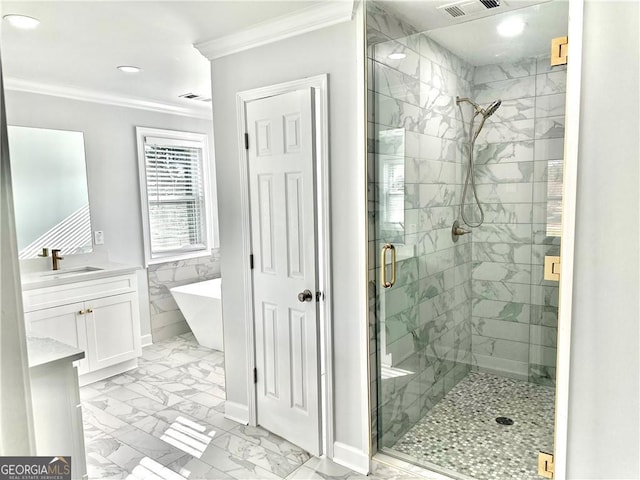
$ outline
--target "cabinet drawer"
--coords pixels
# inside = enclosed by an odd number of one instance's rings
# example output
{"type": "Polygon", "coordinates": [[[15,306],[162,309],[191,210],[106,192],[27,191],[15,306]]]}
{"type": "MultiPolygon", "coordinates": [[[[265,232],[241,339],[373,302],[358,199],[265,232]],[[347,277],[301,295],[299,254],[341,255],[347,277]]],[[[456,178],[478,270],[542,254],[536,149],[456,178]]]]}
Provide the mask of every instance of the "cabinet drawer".
{"type": "Polygon", "coordinates": [[[137,287],[135,275],[123,275],[60,285],[31,290],[24,291],[23,295],[24,311],[28,312],[71,303],[79,302],[91,299],[125,293],[135,292],[137,287]]]}

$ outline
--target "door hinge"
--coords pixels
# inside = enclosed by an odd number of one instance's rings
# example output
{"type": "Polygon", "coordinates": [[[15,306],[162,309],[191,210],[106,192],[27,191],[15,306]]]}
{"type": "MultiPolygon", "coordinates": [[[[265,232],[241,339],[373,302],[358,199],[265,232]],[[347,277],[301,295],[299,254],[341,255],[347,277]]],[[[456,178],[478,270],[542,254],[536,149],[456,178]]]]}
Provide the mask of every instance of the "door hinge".
{"type": "Polygon", "coordinates": [[[248,133],[245,133],[244,136],[244,141],[245,149],[248,150],[249,148],[249,137],[248,133]]]}
{"type": "Polygon", "coordinates": [[[554,465],[554,458],[553,454],[543,452],[539,452],[538,461],[538,475],[547,478],[553,479],[555,470],[554,465]]]}
{"type": "Polygon", "coordinates": [[[551,281],[560,281],[561,265],[561,260],[559,256],[545,256],[544,263],[544,279],[551,281]]]}
{"type": "Polygon", "coordinates": [[[551,66],[566,65],[568,60],[567,61],[568,51],[568,36],[558,37],[552,39],[551,44],[551,55],[550,62],[551,66]]]}
{"type": "Polygon", "coordinates": [[[250,254],[249,263],[250,261],[250,269],[253,270],[254,268],[254,255],[252,254],[250,254]]]}
{"type": "Polygon", "coordinates": [[[256,384],[257,384],[257,368],[254,368],[253,371],[253,383],[256,384]]]}

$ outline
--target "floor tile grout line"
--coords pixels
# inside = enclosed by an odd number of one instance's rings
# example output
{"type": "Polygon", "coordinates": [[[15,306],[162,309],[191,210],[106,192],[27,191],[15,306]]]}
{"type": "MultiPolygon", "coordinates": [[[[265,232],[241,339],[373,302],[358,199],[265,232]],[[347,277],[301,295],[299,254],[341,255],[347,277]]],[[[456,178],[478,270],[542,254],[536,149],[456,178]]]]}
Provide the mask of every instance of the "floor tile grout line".
{"type": "MultiPolygon", "coordinates": [[[[123,455],[130,449],[148,457],[180,475],[180,467],[196,459],[203,463],[202,467],[216,473],[211,477],[252,478],[247,469],[255,472],[259,478],[267,476],[282,479],[293,476],[304,467],[316,475],[326,476],[320,470],[310,467],[312,460],[317,460],[301,449],[309,458],[303,460],[293,444],[259,427],[253,438],[250,430],[242,431],[246,427],[225,419],[219,403],[215,407],[188,397],[195,397],[204,400],[210,397],[197,396],[202,393],[224,400],[219,395],[225,391],[223,353],[213,352],[203,357],[185,354],[195,345],[195,339],[178,337],[174,344],[177,348],[171,347],[172,340],[167,341],[160,350],[181,353],[180,362],[165,361],[161,366],[152,360],[142,360],[138,368],[144,375],[164,378],[158,374],[180,369],[179,379],[169,378],[154,385],[162,395],[173,395],[178,403],[170,406],[141,393],[145,389],[131,389],[132,385],[145,379],[135,375],[136,369],[97,383],[95,387],[87,386],[85,392],[91,392],[91,397],[81,397],[83,406],[101,397],[126,406],[126,411],[134,412],[134,416],[139,415],[139,419],[131,422],[132,418],[124,413],[120,416],[112,414],[115,410],[105,411],[95,405],[91,405],[92,413],[84,419],[87,430],[93,432],[95,441],[99,441],[98,437],[111,438],[127,448],[123,455]],[[195,456],[160,439],[177,414],[217,432],[216,438],[226,437],[241,443],[246,449],[246,459],[244,454],[239,456],[210,442],[208,448],[215,447],[218,457],[209,457],[209,461],[203,459],[204,455],[195,456]],[[146,451],[150,453],[161,440],[172,454],[163,454],[164,461],[146,454],[138,447],[131,444],[138,435],[142,438],[155,438],[146,451]],[[205,378],[191,377],[196,384],[210,384],[218,395],[206,390],[197,389],[186,380],[190,372],[197,373],[199,361],[208,373],[205,378]],[[188,389],[176,391],[162,388],[164,384],[177,384],[188,389]],[[233,458],[237,467],[225,468],[224,463],[219,465],[218,458],[222,461],[233,458]],[[179,405],[188,401],[198,414],[194,415],[186,409],[180,409],[179,405]],[[259,451],[262,459],[251,458],[250,451],[259,451]],[[99,410],[105,423],[98,422],[99,415],[94,413],[99,410]],[[221,375],[218,383],[213,375],[221,375]],[[190,391],[187,397],[179,392],[190,391]],[[281,475],[289,468],[293,469],[285,475],[281,475]],[[143,424],[144,420],[149,418],[149,424],[143,424]],[[278,467],[280,461],[285,462],[282,467],[278,467]],[[146,426],[152,433],[140,427],[146,426]],[[222,426],[215,426],[212,421],[222,426]]],[[[90,464],[89,471],[112,478],[125,478],[130,472],[108,459],[101,465],[90,464]]],[[[335,477],[341,480],[365,478],[347,470],[346,474],[335,477]]],[[[86,437],[85,441],[89,449],[92,437],[86,437]]],[[[331,469],[340,467],[331,462],[331,469]]]]}

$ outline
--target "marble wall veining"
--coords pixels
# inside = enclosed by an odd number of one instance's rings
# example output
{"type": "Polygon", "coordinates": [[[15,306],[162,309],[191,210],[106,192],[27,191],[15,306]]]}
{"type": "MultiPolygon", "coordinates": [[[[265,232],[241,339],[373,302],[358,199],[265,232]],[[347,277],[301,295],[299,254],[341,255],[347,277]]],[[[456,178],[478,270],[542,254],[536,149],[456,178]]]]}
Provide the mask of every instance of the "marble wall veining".
{"type": "Polygon", "coordinates": [[[370,316],[373,372],[381,367],[382,375],[379,383],[372,377],[374,416],[381,445],[390,446],[418,421],[471,369],[471,246],[469,237],[462,237],[457,244],[451,240],[451,226],[459,207],[462,152],[462,124],[455,100],[456,95],[471,95],[473,73],[471,66],[423,34],[414,33],[414,29],[369,3],[369,182],[370,316]],[[389,189],[385,184],[385,168],[393,164],[402,166],[403,198],[402,219],[395,222],[385,222],[385,209],[390,209],[389,189]],[[397,283],[389,291],[380,287],[380,265],[376,263],[382,243],[394,243],[398,250],[397,283]]]}
{"type": "Polygon", "coordinates": [[[561,202],[566,67],[550,67],[549,57],[523,59],[518,62],[479,66],[474,69],[472,95],[479,104],[486,104],[500,98],[503,104],[487,122],[476,143],[476,183],[485,214],[485,223],[473,232],[472,253],[473,266],[472,277],[472,343],[474,368],[547,385],[554,384],[557,331],[558,283],[545,281],[543,277],[544,255],[559,255],[560,241],[558,231],[561,202]]]}
{"type": "Polygon", "coordinates": [[[391,446],[472,369],[549,385],[554,384],[557,329],[558,283],[543,280],[544,255],[559,255],[558,227],[561,198],[566,70],[562,67],[550,67],[548,58],[532,58],[510,63],[474,67],[376,3],[367,2],[368,76],[368,133],[369,305],[372,425],[373,447],[391,446]],[[503,104],[486,123],[475,147],[477,192],[485,212],[485,223],[455,243],[451,239],[451,223],[458,217],[466,168],[469,109],[463,119],[454,97],[467,96],[484,105],[501,98],[503,104]],[[403,216],[394,222],[385,221],[389,204],[388,165],[403,165],[403,216]],[[380,249],[386,241],[397,245],[397,283],[389,291],[380,287],[380,249]]]}
{"type": "Polygon", "coordinates": [[[220,277],[220,249],[212,249],[212,255],[208,256],[159,264],[151,265],[147,268],[148,277],[151,324],[151,332],[154,343],[169,338],[191,331],[190,330],[171,293],[169,288],[220,277]]]}

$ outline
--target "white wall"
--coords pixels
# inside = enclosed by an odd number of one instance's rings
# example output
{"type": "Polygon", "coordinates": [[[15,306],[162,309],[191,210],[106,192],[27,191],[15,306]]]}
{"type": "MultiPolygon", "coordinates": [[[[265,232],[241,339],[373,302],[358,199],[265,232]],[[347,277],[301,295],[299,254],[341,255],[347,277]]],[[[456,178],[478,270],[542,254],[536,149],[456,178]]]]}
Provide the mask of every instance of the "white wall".
{"type": "MultiPolygon", "coordinates": [[[[136,136],[135,127],[140,126],[190,131],[204,133],[213,138],[211,121],[142,110],[22,92],[6,91],[7,123],[13,125],[80,131],[84,133],[88,188],[92,229],[104,231],[105,241],[104,246],[94,245],[94,253],[107,253],[113,262],[143,266],[144,262],[136,136]]],[[[141,322],[141,335],[150,335],[148,291],[146,270],[138,276],[142,317],[141,322]]]]}
{"type": "Polygon", "coordinates": [[[225,341],[225,359],[228,401],[247,405],[246,379],[249,372],[245,357],[244,296],[241,270],[237,268],[242,259],[239,161],[237,148],[236,113],[236,92],[325,73],[329,73],[330,175],[332,222],[332,260],[335,390],[335,440],[361,452],[369,451],[364,439],[366,408],[362,403],[361,381],[367,373],[361,369],[360,336],[365,323],[364,311],[366,299],[360,299],[360,284],[366,281],[366,267],[357,263],[365,248],[363,232],[365,207],[364,194],[363,159],[358,157],[358,122],[357,96],[356,21],[323,29],[212,61],[212,84],[219,205],[225,341]]]}
{"type": "Polygon", "coordinates": [[[635,2],[611,2],[589,1],[585,3],[582,91],[580,131],[572,335],[567,479],[640,479],[639,406],[639,257],[638,253],[639,223],[639,90],[639,4],[635,2]]]}

